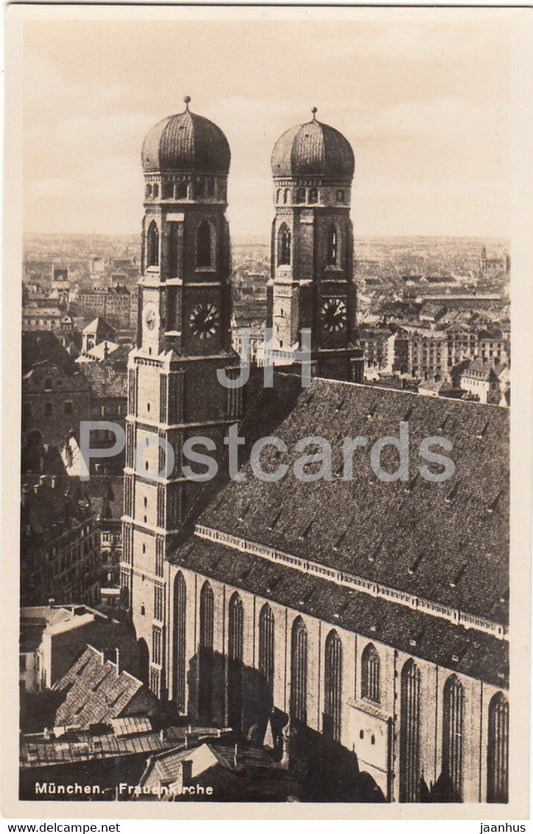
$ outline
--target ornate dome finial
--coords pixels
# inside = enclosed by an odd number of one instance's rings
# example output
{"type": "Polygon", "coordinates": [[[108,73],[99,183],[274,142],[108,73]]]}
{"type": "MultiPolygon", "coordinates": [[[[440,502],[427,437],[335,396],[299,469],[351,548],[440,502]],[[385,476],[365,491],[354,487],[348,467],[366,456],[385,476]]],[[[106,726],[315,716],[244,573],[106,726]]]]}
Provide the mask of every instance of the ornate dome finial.
{"type": "Polygon", "coordinates": [[[311,111],[313,115],[313,121],[317,121],[316,120],[317,107],[315,106],[311,108],[311,111]]]}
{"type": "Polygon", "coordinates": [[[191,101],[191,97],[189,96],[185,96],[184,98],[184,102],[186,106],[186,108],[185,108],[188,113],[189,110],[189,104],[191,101]]]}

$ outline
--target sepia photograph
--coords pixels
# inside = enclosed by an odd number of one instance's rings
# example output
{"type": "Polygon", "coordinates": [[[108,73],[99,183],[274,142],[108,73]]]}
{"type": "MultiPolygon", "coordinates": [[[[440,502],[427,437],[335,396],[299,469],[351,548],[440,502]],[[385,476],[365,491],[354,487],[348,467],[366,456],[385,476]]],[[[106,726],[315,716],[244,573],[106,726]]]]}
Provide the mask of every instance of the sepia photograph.
{"type": "Polygon", "coordinates": [[[513,205],[514,18],[510,9],[270,8],[25,7],[14,7],[20,51],[16,72],[18,135],[13,178],[20,210],[12,224],[21,240],[5,276],[4,309],[20,344],[20,361],[5,353],[19,416],[3,432],[19,463],[4,491],[16,494],[10,605],[18,635],[18,690],[8,696],[18,752],[16,797],[29,811],[36,802],[56,816],[100,810],[118,817],[125,804],[146,803],[170,819],[192,804],[255,803],[260,818],[272,803],[341,806],[355,819],[390,805],[392,814],[514,819],[527,816],[528,761],[512,769],[513,743],[529,725],[529,553],[530,437],[525,435],[516,469],[511,466],[510,421],[518,398],[527,433],[531,351],[519,349],[514,326],[526,332],[531,306],[513,301],[531,276],[516,268],[513,205]],[[511,528],[514,498],[526,504],[525,523],[511,528]],[[520,497],[511,478],[521,468],[526,479],[520,497]],[[511,335],[520,371],[511,377],[511,335]]]}

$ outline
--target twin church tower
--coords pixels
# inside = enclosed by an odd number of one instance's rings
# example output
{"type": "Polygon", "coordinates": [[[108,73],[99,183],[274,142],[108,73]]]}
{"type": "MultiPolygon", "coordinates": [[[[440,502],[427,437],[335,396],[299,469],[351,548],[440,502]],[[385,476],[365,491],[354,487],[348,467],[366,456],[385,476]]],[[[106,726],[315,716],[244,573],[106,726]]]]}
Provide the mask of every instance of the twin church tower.
{"type": "MultiPolygon", "coordinates": [[[[200,485],[184,478],[181,468],[183,442],[192,437],[207,437],[220,451],[229,426],[242,417],[242,389],[223,387],[216,377],[221,368],[228,377],[239,375],[239,359],[231,346],[231,263],[229,229],[226,214],[230,149],[225,135],[213,122],[191,112],[187,96],[184,111],[160,121],[148,133],[141,148],[145,185],[137,344],[129,359],[124,525],[121,585],[138,634],[150,648],[146,664],[152,690],[162,697],[164,691],[166,599],[164,561],[171,539],[184,528],[200,485]],[[175,469],[154,480],[165,467],[164,441],[175,450],[175,469]],[[147,594],[147,582],[154,591],[147,594]]],[[[318,121],[314,107],[312,121],[284,132],[272,153],[275,216],[272,227],[271,274],[268,284],[267,326],[272,328],[274,363],[289,366],[298,361],[302,328],[310,329],[313,373],[330,378],[361,382],[361,351],[356,346],[356,299],[353,278],[353,235],[350,206],[354,161],[351,145],[337,130],[318,121]]]]}

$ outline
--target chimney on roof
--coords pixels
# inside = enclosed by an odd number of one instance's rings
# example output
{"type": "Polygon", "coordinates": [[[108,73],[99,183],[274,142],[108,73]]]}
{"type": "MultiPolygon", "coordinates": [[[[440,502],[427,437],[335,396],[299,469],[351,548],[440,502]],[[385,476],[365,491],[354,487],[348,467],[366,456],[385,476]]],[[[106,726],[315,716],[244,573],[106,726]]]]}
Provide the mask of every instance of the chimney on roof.
{"type": "Polygon", "coordinates": [[[116,675],[117,679],[119,677],[121,672],[120,663],[120,651],[118,647],[116,647],[115,650],[115,657],[116,675]]]}

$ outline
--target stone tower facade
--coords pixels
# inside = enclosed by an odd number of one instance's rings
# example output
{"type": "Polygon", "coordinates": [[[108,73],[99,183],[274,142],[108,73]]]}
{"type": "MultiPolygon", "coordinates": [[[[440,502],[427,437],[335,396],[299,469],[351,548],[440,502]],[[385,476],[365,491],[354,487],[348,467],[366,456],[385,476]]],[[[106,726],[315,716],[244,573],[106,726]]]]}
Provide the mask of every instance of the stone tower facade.
{"type": "Polygon", "coordinates": [[[281,136],[274,148],[271,161],[274,184],[275,216],[272,227],[271,250],[271,276],[268,286],[268,325],[273,331],[274,361],[278,364],[296,362],[302,343],[301,330],[306,328],[311,330],[311,347],[314,372],[321,376],[358,382],[362,381],[362,356],[360,348],[356,347],[356,294],[353,276],[353,228],[350,216],[351,188],[355,165],[352,147],[339,131],[318,121],[313,107],[313,119],[309,122],[290,129],[281,136]]]}
{"type": "Polygon", "coordinates": [[[158,698],[166,699],[173,664],[167,631],[170,607],[166,555],[184,529],[202,481],[184,475],[183,463],[189,464],[195,476],[205,474],[206,468],[183,460],[183,444],[198,436],[211,445],[213,458],[222,448],[228,426],[241,417],[241,390],[224,387],[217,379],[217,370],[224,369],[229,377],[238,372],[237,358],[232,349],[230,333],[231,303],[229,230],[225,214],[230,152],[226,137],[214,123],[189,111],[189,98],[183,112],[160,121],[148,133],[141,148],[145,185],[137,343],[128,360],[128,408],[124,481],[123,554],[121,566],[121,585],[141,649],[143,675],[158,698]]]}

